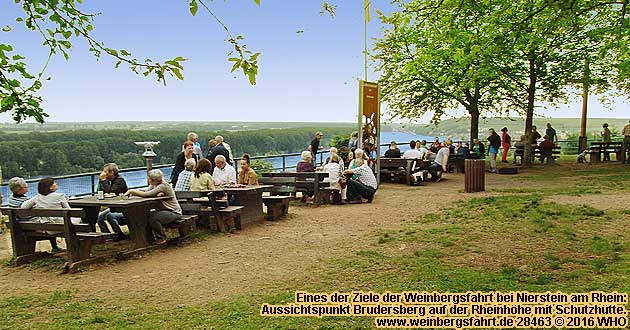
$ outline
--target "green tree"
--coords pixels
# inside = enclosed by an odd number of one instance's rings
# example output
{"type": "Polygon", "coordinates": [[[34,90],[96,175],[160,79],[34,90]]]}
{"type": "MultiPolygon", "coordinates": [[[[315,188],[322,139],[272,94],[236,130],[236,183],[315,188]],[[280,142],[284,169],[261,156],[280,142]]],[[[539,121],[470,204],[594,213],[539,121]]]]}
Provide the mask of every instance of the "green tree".
{"type": "MultiPolygon", "coordinates": [[[[525,109],[525,135],[530,138],[536,104],[542,100],[551,105],[566,100],[568,92],[567,86],[577,83],[596,88],[600,91],[610,89],[612,82],[621,83],[628,80],[628,75],[622,73],[623,63],[627,63],[627,46],[621,42],[628,39],[628,15],[625,10],[628,1],[610,2],[602,2],[594,0],[559,1],[531,0],[515,2],[494,0],[496,10],[485,18],[487,24],[503,32],[505,37],[497,40],[501,50],[501,56],[495,57],[494,62],[500,64],[502,73],[501,86],[502,91],[513,107],[525,109]]],[[[531,164],[531,147],[527,143],[523,159],[525,165],[531,164]]]]}
{"type": "MultiPolygon", "coordinates": [[[[7,112],[11,113],[14,121],[19,122],[31,117],[41,124],[48,115],[41,106],[42,99],[36,94],[42,87],[42,78],[52,57],[60,54],[68,61],[69,51],[76,40],[84,40],[89,46],[89,50],[97,59],[104,55],[116,59],[116,68],[123,64],[136,74],[150,75],[166,85],[167,76],[183,80],[183,63],[186,59],[180,56],[165,61],[139,60],[128,50],[110,48],[93,37],[95,14],[85,12],[82,6],[82,0],[14,0],[15,5],[21,8],[21,13],[14,21],[41,35],[42,41],[48,52],[48,58],[43,67],[35,72],[28,68],[25,57],[15,50],[10,43],[0,42],[0,113],[7,112]]],[[[228,61],[233,62],[232,71],[241,69],[248,78],[251,84],[255,84],[258,71],[258,53],[251,52],[243,43],[243,37],[239,35],[233,36],[229,29],[212,11],[207,4],[207,0],[187,0],[191,15],[195,16],[200,6],[209,14],[212,19],[219,23],[228,35],[228,41],[234,48],[228,55],[228,61]]],[[[2,30],[3,33],[10,33],[12,26],[7,24],[2,30]]],[[[260,5],[260,0],[254,0],[255,4],[260,5]]]]}
{"type": "Polygon", "coordinates": [[[437,125],[450,109],[465,108],[471,118],[470,125],[470,139],[477,138],[480,114],[492,111],[500,112],[504,110],[497,83],[500,71],[493,61],[494,55],[499,52],[495,40],[500,32],[486,25],[482,19],[488,12],[493,10],[492,4],[485,2],[475,2],[448,0],[413,0],[409,2],[398,0],[400,11],[387,16],[381,15],[381,19],[387,26],[381,39],[377,40],[375,58],[378,63],[378,69],[382,74],[379,80],[383,96],[394,116],[413,120],[427,113],[432,113],[431,123],[437,125]]]}

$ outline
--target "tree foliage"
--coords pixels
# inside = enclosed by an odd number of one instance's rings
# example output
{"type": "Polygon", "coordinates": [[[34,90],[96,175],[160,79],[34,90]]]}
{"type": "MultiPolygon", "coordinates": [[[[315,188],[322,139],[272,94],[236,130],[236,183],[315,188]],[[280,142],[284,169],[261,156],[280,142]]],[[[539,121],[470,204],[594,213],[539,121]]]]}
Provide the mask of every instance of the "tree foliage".
{"type": "MultiPolygon", "coordinates": [[[[183,63],[186,59],[180,56],[162,61],[155,61],[151,59],[140,60],[128,50],[112,48],[95,39],[92,35],[95,25],[95,14],[85,12],[82,8],[83,0],[14,0],[14,4],[21,7],[21,15],[15,18],[15,24],[22,24],[28,29],[39,34],[48,53],[47,61],[40,70],[32,71],[25,63],[26,58],[9,43],[0,42],[0,113],[11,113],[13,120],[19,123],[31,117],[41,124],[48,115],[42,107],[42,98],[36,94],[42,87],[42,78],[49,62],[53,57],[60,54],[68,61],[69,51],[76,40],[85,40],[89,46],[89,50],[97,59],[104,55],[116,59],[115,68],[123,64],[136,74],[155,77],[157,81],[166,84],[167,78],[172,77],[183,80],[183,63]]],[[[228,36],[227,40],[234,48],[228,55],[228,60],[233,63],[232,72],[240,68],[251,84],[255,84],[258,71],[258,53],[250,51],[243,43],[243,36],[233,36],[227,26],[213,13],[204,0],[187,0],[191,15],[196,15],[200,5],[215,20],[224,28],[228,36]]],[[[10,24],[1,30],[8,34],[12,29],[10,24]]],[[[260,5],[260,0],[254,0],[255,4],[260,5]]]]}
{"type": "Polygon", "coordinates": [[[630,60],[628,44],[630,30],[628,26],[627,0],[604,2],[593,0],[558,1],[544,0],[509,1],[505,0],[469,1],[441,0],[414,0],[407,2],[398,0],[401,10],[388,16],[381,15],[381,19],[390,26],[376,45],[377,53],[375,57],[383,74],[381,81],[384,97],[395,116],[412,119],[428,112],[434,112],[432,121],[437,124],[447,111],[461,105],[466,108],[473,118],[471,127],[474,131],[475,103],[478,113],[493,111],[507,113],[512,110],[526,114],[525,131],[529,137],[535,108],[543,101],[552,105],[566,100],[569,86],[585,86],[600,91],[610,90],[614,86],[625,91],[629,87],[630,60]]]}
{"type": "MultiPolygon", "coordinates": [[[[154,164],[173,164],[189,131],[127,130],[79,130],[73,131],[20,134],[10,133],[0,134],[0,161],[5,178],[16,176],[27,177],[45,175],[58,175],[97,171],[107,162],[115,162],[122,168],[144,166],[145,161],[140,155],[142,150],[133,144],[134,141],[161,141],[160,146],[155,149],[157,155],[154,164]]],[[[207,151],[207,141],[219,134],[230,144],[235,157],[239,157],[243,152],[253,156],[297,152],[305,150],[312,139],[315,131],[322,131],[326,135],[349,134],[350,128],[339,128],[323,129],[314,127],[312,128],[268,129],[245,131],[230,131],[200,132],[200,141],[203,151],[207,151]]],[[[265,164],[258,162],[255,165],[264,168],[265,164]]]]}

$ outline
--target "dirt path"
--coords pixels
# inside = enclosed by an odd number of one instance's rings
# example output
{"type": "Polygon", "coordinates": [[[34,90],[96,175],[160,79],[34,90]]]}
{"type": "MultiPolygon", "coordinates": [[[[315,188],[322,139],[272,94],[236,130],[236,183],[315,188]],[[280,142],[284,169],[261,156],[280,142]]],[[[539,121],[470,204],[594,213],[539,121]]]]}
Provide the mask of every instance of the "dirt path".
{"type": "MultiPolygon", "coordinates": [[[[75,291],[79,295],[101,298],[105,301],[149,302],[154,306],[170,306],[195,304],[225,299],[233,295],[244,294],[256,289],[275,287],[303,277],[318,267],[319,263],[332,257],[341,258],[367,247],[376,240],[372,234],[375,230],[397,228],[406,220],[412,220],[424,213],[439,211],[439,205],[450,204],[458,200],[489,195],[485,193],[471,195],[463,193],[463,175],[446,175],[446,180],[420,187],[412,187],[396,184],[385,184],[381,186],[372,204],[311,207],[291,207],[289,218],[276,222],[267,222],[230,235],[221,235],[180,247],[152,252],[137,259],[93,267],[87,271],[73,275],[59,275],[49,272],[19,268],[0,267],[0,296],[13,295],[14,288],[19,287],[26,293],[37,293],[64,290],[75,291]]],[[[513,186],[519,176],[487,175],[486,188],[504,188],[513,186]]]]}

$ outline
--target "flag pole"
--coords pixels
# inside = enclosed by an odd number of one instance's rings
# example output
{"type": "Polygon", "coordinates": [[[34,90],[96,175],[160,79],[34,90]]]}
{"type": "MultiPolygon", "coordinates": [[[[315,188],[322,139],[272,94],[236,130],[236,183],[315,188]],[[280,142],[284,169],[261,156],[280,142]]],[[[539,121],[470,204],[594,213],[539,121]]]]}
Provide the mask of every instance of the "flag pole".
{"type": "Polygon", "coordinates": [[[368,77],[367,50],[367,22],[368,22],[370,18],[369,9],[369,0],[364,0],[364,80],[368,82],[368,77]]]}

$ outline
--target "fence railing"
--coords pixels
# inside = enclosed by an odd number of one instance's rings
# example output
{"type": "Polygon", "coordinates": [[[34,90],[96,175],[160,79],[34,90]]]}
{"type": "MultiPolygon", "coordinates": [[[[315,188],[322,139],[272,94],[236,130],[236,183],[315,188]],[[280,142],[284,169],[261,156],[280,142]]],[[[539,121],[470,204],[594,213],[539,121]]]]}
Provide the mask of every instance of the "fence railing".
{"type": "MultiPolygon", "coordinates": [[[[59,187],[58,191],[68,196],[83,196],[95,193],[98,185],[99,176],[101,172],[91,172],[57,176],[53,176],[59,187]]],[[[271,171],[280,171],[295,170],[297,164],[301,159],[301,152],[275,155],[255,156],[250,157],[253,160],[261,160],[272,164],[271,171]]],[[[129,188],[139,188],[147,186],[147,182],[146,167],[135,167],[133,168],[120,169],[119,173],[125,178],[129,188]]],[[[29,192],[26,196],[34,196],[37,192],[37,184],[41,177],[30,178],[25,180],[29,185],[29,192]]],[[[171,174],[174,164],[163,164],[159,165],[153,165],[153,169],[161,169],[165,178],[169,178],[171,174]]],[[[316,158],[316,164],[321,165],[329,151],[328,149],[318,151],[316,158]]],[[[10,193],[7,181],[0,184],[0,193],[4,196],[8,197],[10,193]]],[[[235,160],[234,166],[238,173],[238,160],[235,160]]],[[[6,203],[6,198],[1,202],[6,203]]]]}

